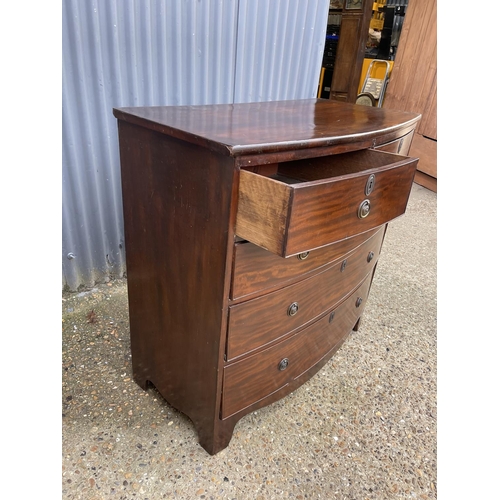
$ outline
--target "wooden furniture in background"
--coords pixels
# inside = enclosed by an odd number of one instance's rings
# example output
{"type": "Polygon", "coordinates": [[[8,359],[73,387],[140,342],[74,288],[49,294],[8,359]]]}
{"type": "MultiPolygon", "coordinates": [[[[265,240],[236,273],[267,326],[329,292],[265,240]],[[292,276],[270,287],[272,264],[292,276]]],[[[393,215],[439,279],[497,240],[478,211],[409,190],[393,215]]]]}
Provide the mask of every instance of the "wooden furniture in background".
{"type": "Polygon", "coordinates": [[[360,0],[356,3],[359,8],[353,9],[347,9],[346,6],[350,1],[346,0],[342,13],[339,38],[337,48],[335,64],[333,69],[333,73],[330,94],[330,99],[346,102],[354,103],[356,99],[363,63],[370,22],[372,14],[373,1],[367,0],[360,0]]]}
{"type": "Polygon", "coordinates": [[[422,119],[415,132],[410,153],[420,159],[417,173],[414,181],[437,192],[437,10],[437,0],[410,0],[402,30],[391,78],[387,88],[383,108],[411,111],[422,115],[422,119]]]}
{"type": "Polygon", "coordinates": [[[388,221],[404,213],[418,161],[406,156],[410,138],[420,115],[323,100],[306,100],[207,106],[147,107],[113,109],[118,120],[121,163],[133,377],[144,390],[150,382],[171,405],[189,416],[197,429],[201,445],[212,455],[228,445],[236,422],[245,415],[288,395],[321,369],[353,329],[357,329],[366,302],[388,221]]]}

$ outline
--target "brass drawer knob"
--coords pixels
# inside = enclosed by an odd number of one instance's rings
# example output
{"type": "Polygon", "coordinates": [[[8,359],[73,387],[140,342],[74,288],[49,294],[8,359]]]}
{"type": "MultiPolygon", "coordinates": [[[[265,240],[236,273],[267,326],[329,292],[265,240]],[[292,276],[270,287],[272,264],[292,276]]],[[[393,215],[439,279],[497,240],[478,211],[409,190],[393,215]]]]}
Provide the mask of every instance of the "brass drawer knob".
{"type": "Polygon", "coordinates": [[[367,261],[368,263],[372,261],[374,256],[374,252],[372,252],[370,251],[367,257],[367,261]]]}
{"type": "Polygon", "coordinates": [[[281,371],[285,370],[288,366],[289,364],[289,359],[287,358],[283,358],[278,365],[278,369],[281,371]]]}
{"type": "Polygon", "coordinates": [[[298,312],[299,306],[297,302],[293,302],[288,308],[287,314],[290,316],[294,316],[298,312]]]}
{"type": "Polygon", "coordinates": [[[307,258],[309,255],[309,251],[308,251],[297,255],[297,258],[302,261],[303,260],[307,259],[307,258]]]}
{"type": "Polygon", "coordinates": [[[356,308],[360,307],[361,304],[363,300],[361,297],[358,297],[356,301],[356,308]]]}
{"type": "Polygon", "coordinates": [[[358,216],[361,220],[362,219],[367,217],[370,211],[370,201],[366,198],[360,205],[358,209],[358,216]]]}

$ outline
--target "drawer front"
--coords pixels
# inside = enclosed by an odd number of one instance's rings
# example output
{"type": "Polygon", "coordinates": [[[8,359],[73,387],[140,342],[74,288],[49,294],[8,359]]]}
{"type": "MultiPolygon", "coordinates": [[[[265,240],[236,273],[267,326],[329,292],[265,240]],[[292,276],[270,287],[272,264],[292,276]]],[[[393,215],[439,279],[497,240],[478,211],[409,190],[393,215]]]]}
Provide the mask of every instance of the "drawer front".
{"type": "Polygon", "coordinates": [[[379,255],[384,232],[380,231],[362,245],[327,269],[307,279],[263,296],[230,307],[227,349],[227,360],[231,360],[270,343],[311,322],[344,298],[353,290],[374,267],[379,255]]]}
{"type": "Polygon", "coordinates": [[[311,368],[333,349],[339,347],[341,343],[347,336],[360,316],[366,303],[372,276],[368,276],[361,286],[336,308],[308,327],[289,338],[273,346],[225,367],[223,377],[223,393],[221,414],[222,418],[226,418],[242,410],[268,396],[285,386],[311,368]]]}
{"type": "Polygon", "coordinates": [[[236,232],[239,236],[283,257],[291,256],[360,234],[382,225],[403,214],[406,208],[418,160],[376,150],[365,150],[349,153],[278,164],[278,172],[273,178],[242,170],[240,174],[239,199],[236,223],[236,232]]]}
{"type": "Polygon", "coordinates": [[[267,289],[282,286],[288,282],[323,267],[357,248],[378,231],[385,231],[385,225],[381,228],[375,229],[368,232],[312,251],[304,254],[284,259],[249,242],[235,243],[234,264],[230,299],[235,300],[240,299],[246,296],[260,292],[267,289]]]}
{"type": "Polygon", "coordinates": [[[414,131],[411,132],[400,138],[394,141],[389,142],[375,147],[376,150],[399,154],[404,155],[408,154],[412,142],[414,131]]]}

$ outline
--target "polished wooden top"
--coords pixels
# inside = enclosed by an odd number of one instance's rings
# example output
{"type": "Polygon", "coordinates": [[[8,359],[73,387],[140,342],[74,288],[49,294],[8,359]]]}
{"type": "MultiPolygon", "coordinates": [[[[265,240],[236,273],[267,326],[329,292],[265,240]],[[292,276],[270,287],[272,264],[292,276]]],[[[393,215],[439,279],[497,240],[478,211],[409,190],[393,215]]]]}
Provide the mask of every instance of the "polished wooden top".
{"type": "Polygon", "coordinates": [[[305,99],[299,100],[228,104],[185,106],[163,106],[114,108],[113,113],[118,119],[146,127],[171,136],[232,156],[328,146],[346,142],[364,140],[388,132],[413,125],[421,118],[419,114],[364,106],[323,99],[305,99]]]}

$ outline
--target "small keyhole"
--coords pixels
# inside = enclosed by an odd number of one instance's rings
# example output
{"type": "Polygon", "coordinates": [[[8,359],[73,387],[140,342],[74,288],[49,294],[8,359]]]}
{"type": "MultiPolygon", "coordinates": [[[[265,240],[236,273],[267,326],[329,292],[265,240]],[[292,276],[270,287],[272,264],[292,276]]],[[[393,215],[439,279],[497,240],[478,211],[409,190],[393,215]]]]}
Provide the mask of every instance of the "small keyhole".
{"type": "Polygon", "coordinates": [[[365,192],[366,196],[370,195],[372,192],[374,187],[375,181],[375,175],[373,174],[371,174],[368,179],[365,188],[365,192]]]}

